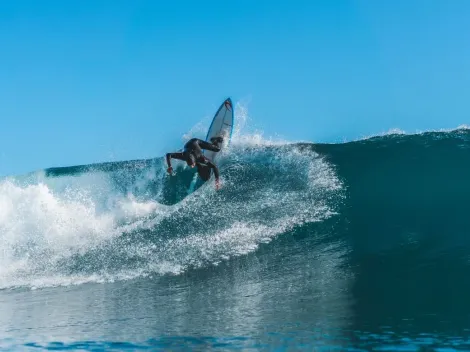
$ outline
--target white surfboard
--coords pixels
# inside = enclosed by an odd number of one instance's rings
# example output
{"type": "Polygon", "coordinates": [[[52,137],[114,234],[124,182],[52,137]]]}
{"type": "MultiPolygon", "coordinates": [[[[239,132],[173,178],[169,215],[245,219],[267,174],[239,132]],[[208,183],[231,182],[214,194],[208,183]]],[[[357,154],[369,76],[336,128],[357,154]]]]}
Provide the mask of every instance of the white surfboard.
{"type": "MultiPolygon", "coordinates": [[[[221,150],[228,146],[232,135],[234,120],[234,115],[232,102],[230,98],[227,98],[221,105],[217,111],[214,117],[210,126],[205,140],[211,143],[210,139],[213,137],[219,137],[219,136],[223,138],[223,142],[221,146],[221,150]]],[[[213,162],[219,152],[208,151],[210,150],[204,150],[204,155],[213,162]]]]}

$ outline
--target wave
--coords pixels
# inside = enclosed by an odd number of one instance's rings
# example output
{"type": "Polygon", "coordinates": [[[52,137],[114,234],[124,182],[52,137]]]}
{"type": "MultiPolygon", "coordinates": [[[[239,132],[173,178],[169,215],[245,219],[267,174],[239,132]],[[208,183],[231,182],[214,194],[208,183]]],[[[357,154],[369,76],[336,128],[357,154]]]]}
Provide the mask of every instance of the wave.
{"type": "Polygon", "coordinates": [[[335,213],[335,198],[340,202],[342,185],[331,166],[314,151],[291,145],[266,141],[257,136],[234,139],[229,150],[220,155],[219,162],[222,173],[222,190],[216,191],[210,181],[188,195],[188,190],[195,173],[180,162],[175,163],[176,176],[166,176],[163,157],[155,159],[48,169],[22,177],[7,178],[0,182],[0,233],[3,253],[0,259],[0,288],[7,288],[23,286],[35,288],[39,287],[119,280],[152,275],[179,274],[191,268],[217,264],[221,261],[254,251],[262,243],[266,243],[288,230],[306,223],[322,221],[335,213]]]}
{"type": "Polygon", "coordinates": [[[192,268],[202,268],[258,250],[259,246],[281,236],[315,236],[314,226],[328,223],[333,218],[336,225],[328,227],[331,237],[339,236],[345,240],[350,248],[349,257],[353,260],[388,255],[400,261],[412,251],[415,266],[442,259],[443,248],[450,249],[447,256],[454,258],[460,253],[462,259],[470,253],[466,234],[470,222],[467,217],[470,171],[470,130],[464,126],[454,130],[409,134],[393,131],[383,135],[337,144],[292,143],[265,139],[259,134],[242,134],[238,125],[231,147],[219,156],[223,187],[216,192],[212,182],[207,182],[192,192],[188,192],[195,173],[180,162],[175,163],[176,176],[166,176],[163,158],[107,163],[48,169],[22,176],[4,178],[0,182],[0,288],[27,287],[32,288],[130,279],[140,277],[180,274],[192,268]]]}

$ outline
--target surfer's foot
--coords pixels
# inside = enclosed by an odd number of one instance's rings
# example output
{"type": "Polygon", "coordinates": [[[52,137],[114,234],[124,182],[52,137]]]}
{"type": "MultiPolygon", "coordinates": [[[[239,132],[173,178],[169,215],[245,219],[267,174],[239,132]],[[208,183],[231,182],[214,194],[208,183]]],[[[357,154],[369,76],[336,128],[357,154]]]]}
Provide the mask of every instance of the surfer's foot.
{"type": "Polygon", "coordinates": [[[223,142],[223,138],[219,136],[217,137],[213,137],[210,139],[211,143],[218,146],[223,142]]]}

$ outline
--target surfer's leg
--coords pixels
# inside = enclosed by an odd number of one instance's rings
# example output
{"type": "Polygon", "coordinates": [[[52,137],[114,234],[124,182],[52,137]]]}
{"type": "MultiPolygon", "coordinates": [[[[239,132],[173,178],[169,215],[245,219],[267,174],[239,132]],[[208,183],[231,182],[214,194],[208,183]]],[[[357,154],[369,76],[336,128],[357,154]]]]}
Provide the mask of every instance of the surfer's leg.
{"type": "Polygon", "coordinates": [[[213,137],[210,139],[211,143],[219,148],[220,148],[224,139],[223,137],[219,136],[215,137],[213,137]]]}
{"type": "Polygon", "coordinates": [[[216,144],[212,144],[205,141],[200,140],[199,142],[199,146],[203,149],[209,150],[211,151],[218,152],[220,151],[220,147],[216,144]]]}

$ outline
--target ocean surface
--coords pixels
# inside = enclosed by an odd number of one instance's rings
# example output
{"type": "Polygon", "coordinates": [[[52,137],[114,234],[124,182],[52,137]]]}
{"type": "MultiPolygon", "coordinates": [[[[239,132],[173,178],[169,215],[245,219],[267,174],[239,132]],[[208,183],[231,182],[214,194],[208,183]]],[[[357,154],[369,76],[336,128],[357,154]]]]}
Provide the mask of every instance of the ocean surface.
{"type": "Polygon", "coordinates": [[[253,134],[236,134],[229,148],[219,158],[223,187],[217,192],[212,181],[189,190],[195,173],[176,160],[175,177],[166,175],[163,158],[46,169],[0,179],[0,350],[26,351],[55,350],[270,351],[445,351],[470,350],[470,129],[460,128],[455,130],[414,134],[391,133],[345,143],[321,144],[269,140],[253,134]]]}

